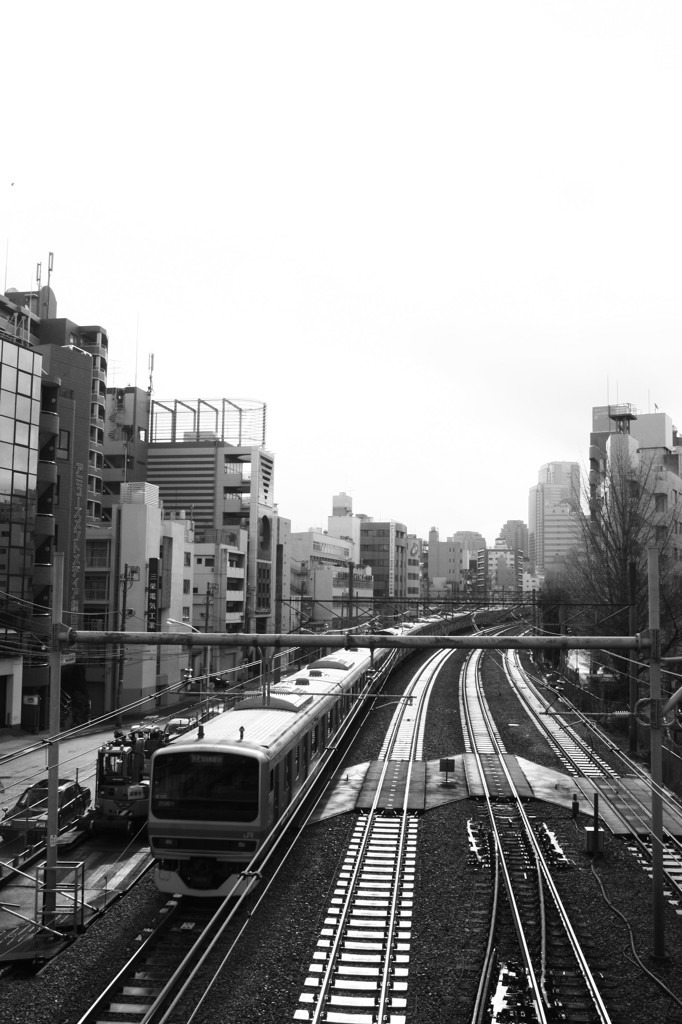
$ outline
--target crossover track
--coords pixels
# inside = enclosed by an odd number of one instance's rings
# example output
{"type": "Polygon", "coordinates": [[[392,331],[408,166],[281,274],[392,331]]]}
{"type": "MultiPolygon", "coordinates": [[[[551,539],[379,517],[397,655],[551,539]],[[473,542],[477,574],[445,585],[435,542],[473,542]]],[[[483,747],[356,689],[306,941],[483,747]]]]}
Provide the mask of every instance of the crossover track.
{"type": "Polygon", "coordinates": [[[495,854],[505,884],[507,901],[497,900],[482,975],[485,981],[480,990],[476,1005],[475,1021],[516,1019],[533,1020],[543,1024],[555,1019],[607,1023],[610,1018],[579,941],[552,877],[552,866],[530,821],[502,756],[504,749],[499,740],[481,689],[480,672],[482,654],[479,650],[469,657],[463,669],[461,690],[466,726],[484,790],[495,854]],[[489,768],[484,759],[492,744],[497,757],[496,772],[503,771],[511,798],[494,804],[488,782],[489,768]],[[516,941],[511,943],[509,921],[516,941]]]}

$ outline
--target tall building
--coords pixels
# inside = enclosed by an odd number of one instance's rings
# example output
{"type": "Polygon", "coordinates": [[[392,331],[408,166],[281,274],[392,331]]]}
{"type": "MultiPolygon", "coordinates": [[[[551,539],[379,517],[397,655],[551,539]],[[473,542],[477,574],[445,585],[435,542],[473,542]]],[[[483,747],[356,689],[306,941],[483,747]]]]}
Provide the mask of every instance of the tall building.
{"type": "Polygon", "coordinates": [[[652,513],[657,541],[667,540],[673,561],[682,562],[682,439],[668,414],[656,411],[652,414],[641,414],[630,403],[592,408],[592,431],[590,435],[590,503],[594,502],[618,472],[627,472],[638,487],[645,487],[653,496],[652,513]]]}
{"type": "Polygon", "coordinates": [[[129,386],[124,388],[107,388],[106,397],[103,478],[102,515],[105,521],[111,521],[111,508],[119,499],[123,484],[147,481],[148,432],[151,401],[151,392],[129,386]]]}
{"type": "Polygon", "coordinates": [[[351,497],[342,492],[332,498],[332,515],[327,518],[327,531],[329,535],[352,542],[351,560],[359,561],[361,525],[361,517],[353,515],[351,497]]]}
{"type": "Polygon", "coordinates": [[[473,531],[458,531],[444,541],[440,541],[438,528],[432,527],[429,533],[428,548],[428,571],[429,591],[432,596],[452,596],[465,593],[476,575],[478,551],[486,548],[486,542],[481,534],[473,531]]]}
{"type": "Polygon", "coordinates": [[[415,603],[415,608],[418,609],[419,602],[422,596],[422,572],[423,546],[421,541],[415,534],[408,534],[407,539],[406,591],[406,596],[410,601],[415,603]]]}
{"type": "Polygon", "coordinates": [[[478,598],[484,601],[502,600],[520,594],[523,588],[523,559],[521,549],[510,549],[503,540],[499,539],[493,549],[479,549],[477,556],[477,574],[476,589],[478,598]]]}
{"type": "Polygon", "coordinates": [[[371,567],[374,580],[374,599],[398,599],[402,601],[407,595],[407,530],[405,525],[392,520],[376,522],[367,516],[361,519],[360,548],[360,559],[363,564],[371,567]]]}
{"type": "MultiPolygon", "coordinates": [[[[15,450],[9,463],[7,447],[4,466],[12,472],[11,518],[19,516],[19,489],[24,475],[30,482],[24,498],[28,516],[22,536],[22,591],[32,594],[32,636],[45,635],[53,621],[53,609],[60,608],[60,618],[69,625],[81,626],[83,617],[86,528],[101,521],[104,420],[108,340],[101,327],[80,327],[72,321],[56,318],[56,301],[50,287],[29,292],[10,290],[0,298],[0,335],[3,340],[3,364],[7,364],[7,392],[13,391],[12,402],[5,398],[1,413],[15,422],[12,446],[15,450]],[[63,554],[62,593],[55,595],[57,554],[63,554]],[[35,379],[32,397],[24,393],[29,362],[35,379]],[[27,442],[28,461],[24,469],[21,451],[27,442]],[[33,402],[41,410],[35,422],[26,418],[34,416],[33,402]]],[[[21,704],[38,709],[31,724],[43,728],[47,723],[47,668],[43,659],[25,658],[21,704]]],[[[20,565],[14,555],[7,564],[9,575],[4,593],[11,594],[20,565]]],[[[4,720],[16,725],[23,712],[17,710],[14,693],[4,720]]],[[[67,700],[69,679],[80,669],[70,664],[62,669],[62,686],[67,700]]],[[[18,526],[8,535],[12,547],[19,536],[18,526]]],[[[6,428],[3,443],[9,444],[6,428]]]]}
{"type": "Polygon", "coordinates": [[[576,545],[579,534],[576,514],[580,507],[580,468],[577,462],[553,462],[541,466],[538,475],[538,483],[529,490],[529,556],[532,572],[550,573],[560,571],[568,554],[576,545]]]}
{"type": "Polygon", "coordinates": [[[52,513],[56,475],[54,459],[57,431],[56,414],[49,411],[51,405],[56,404],[56,389],[42,383],[42,359],[23,338],[15,336],[14,327],[20,307],[0,297],[0,726],[17,725],[22,722],[33,727],[44,724],[47,707],[47,659],[41,651],[41,636],[46,639],[51,618],[54,521],[52,513]],[[22,702],[27,696],[32,704],[22,702]]]}
{"type": "Polygon", "coordinates": [[[503,526],[500,531],[499,537],[507,546],[513,550],[521,550],[524,559],[528,559],[529,555],[529,534],[528,527],[523,521],[517,520],[508,520],[503,526]]]}
{"type": "Polygon", "coordinates": [[[210,400],[155,401],[151,404],[147,479],[158,486],[164,510],[187,515],[195,525],[195,541],[239,546],[240,530],[246,537],[246,599],[243,628],[247,632],[273,632],[279,614],[276,602],[289,600],[288,577],[277,577],[278,566],[284,564],[282,546],[285,535],[274,500],[274,456],[265,449],[266,408],[264,403],[224,399],[210,400]]]}

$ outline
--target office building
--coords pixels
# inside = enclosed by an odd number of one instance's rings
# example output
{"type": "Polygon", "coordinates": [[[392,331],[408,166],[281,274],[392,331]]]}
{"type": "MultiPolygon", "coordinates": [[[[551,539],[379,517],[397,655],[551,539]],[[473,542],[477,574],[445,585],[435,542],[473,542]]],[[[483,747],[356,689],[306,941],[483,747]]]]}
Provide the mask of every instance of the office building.
{"type": "Polygon", "coordinates": [[[531,488],[529,494],[529,519],[528,523],[530,568],[532,573],[560,573],[568,555],[578,542],[579,530],[577,515],[580,508],[580,469],[577,462],[552,462],[542,466],[538,473],[538,483],[531,488]]]}
{"type": "Polygon", "coordinates": [[[394,521],[374,521],[368,517],[361,517],[360,548],[360,560],[362,564],[371,567],[374,580],[374,599],[386,602],[388,613],[398,613],[406,606],[407,588],[407,530],[404,524],[394,521]]]}
{"type": "Polygon", "coordinates": [[[274,500],[274,457],[265,447],[266,408],[264,403],[224,399],[210,400],[188,400],[152,401],[147,454],[147,478],[157,486],[165,511],[185,514],[194,524],[196,542],[221,544],[236,550],[243,550],[246,557],[246,599],[242,623],[229,621],[234,631],[271,633],[280,619],[282,602],[287,603],[289,595],[289,576],[278,578],[278,566],[283,565],[287,534],[286,522],[281,522],[274,500]]]}
{"type": "MultiPolygon", "coordinates": [[[[13,434],[12,476],[11,517],[16,518],[23,500],[27,518],[23,529],[21,567],[15,554],[8,562],[7,595],[18,589],[17,576],[22,575],[21,593],[31,594],[33,638],[49,634],[55,612],[66,625],[81,626],[83,614],[86,528],[101,520],[104,413],[108,343],[106,333],[98,326],[84,327],[56,316],[56,300],[50,288],[39,287],[34,291],[9,290],[0,300],[0,335],[7,346],[2,358],[8,373],[15,379],[12,403],[5,399],[4,410],[7,422],[14,418],[17,432],[13,434]],[[23,392],[27,372],[35,379],[31,398],[23,392]],[[23,473],[30,484],[23,499],[18,499],[23,473]],[[40,407],[39,422],[26,419],[34,416],[33,403],[40,407]],[[23,470],[23,451],[25,444],[29,461],[23,470]],[[54,590],[61,580],[60,593],[54,590]]],[[[30,708],[34,727],[46,727],[48,674],[45,660],[25,652],[21,706],[30,708]]],[[[70,683],[79,671],[72,654],[62,670],[63,701],[68,704],[70,683]]],[[[17,710],[15,692],[3,719],[14,726],[26,717],[22,709],[17,710]]],[[[19,536],[18,525],[8,533],[12,547],[19,536]]]]}

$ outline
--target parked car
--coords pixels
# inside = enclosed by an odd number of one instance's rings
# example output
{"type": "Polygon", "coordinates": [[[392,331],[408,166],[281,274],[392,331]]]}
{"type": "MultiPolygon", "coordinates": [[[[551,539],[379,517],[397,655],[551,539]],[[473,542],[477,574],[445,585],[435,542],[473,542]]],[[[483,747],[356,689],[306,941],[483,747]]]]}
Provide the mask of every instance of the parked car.
{"type": "Polygon", "coordinates": [[[164,730],[164,740],[167,742],[190,729],[193,724],[191,718],[172,718],[166,724],[164,730]]]}
{"type": "MultiPolygon", "coordinates": [[[[26,789],[12,809],[4,808],[4,815],[0,823],[0,836],[5,840],[15,839],[22,834],[26,834],[26,841],[31,845],[47,835],[48,794],[48,779],[43,779],[26,789]]],[[[60,779],[58,783],[58,827],[60,831],[81,817],[87,809],[91,800],[91,791],[74,780],[60,779]]]]}

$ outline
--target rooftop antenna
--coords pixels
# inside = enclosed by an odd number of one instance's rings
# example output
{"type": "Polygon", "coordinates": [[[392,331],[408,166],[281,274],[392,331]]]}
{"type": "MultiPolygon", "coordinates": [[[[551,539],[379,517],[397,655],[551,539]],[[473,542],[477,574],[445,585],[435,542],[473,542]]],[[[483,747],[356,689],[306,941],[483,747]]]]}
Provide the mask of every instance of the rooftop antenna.
{"type": "MultiPolygon", "coordinates": [[[[40,303],[41,279],[42,269],[42,263],[38,262],[36,266],[36,290],[37,294],[36,305],[36,313],[39,317],[41,316],[40,303]]],[[[29,309],[31,308],[29,299],[29,309]]]]}
{"type": "MultiPolygon", "coordinates": [[[[4,292],[6,295],[7,289],[8,264],[9,250],[9,238],[11,227],[11,222],[7,228],[5,261],[4,284],[4,292]]],[[[14,180],[10,184],[10,189],[14,189],[14,180]]],[[[11,208],[13,213],[13,205],[9,207],[11,208]]],[[[11,193],[12,197],[15,193],[11,193]]],[[[13,217],[9,219],[13,221],[13,217]]]]}
{"type": "Polygon", "coordinates": [[[149,371],[149,383],[148,394],[151,395],[153,394],[153,380],[154,358],[154,354],[150,352],[148,365],[149,371]]]}
{"type": "Polygon", "coordinates": [[[138,368],[139,336],[139,310],[136,317],[136,343],[135,366],[135,370],[134,385],[137,389],[138,375],[138,368]]]}

